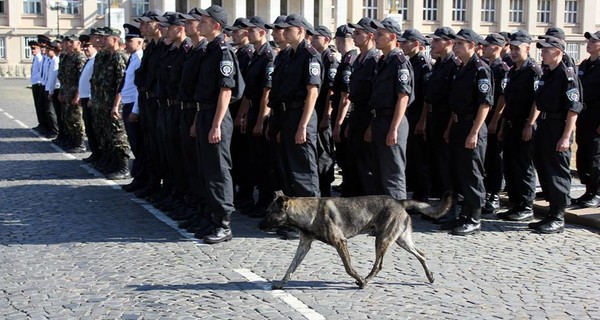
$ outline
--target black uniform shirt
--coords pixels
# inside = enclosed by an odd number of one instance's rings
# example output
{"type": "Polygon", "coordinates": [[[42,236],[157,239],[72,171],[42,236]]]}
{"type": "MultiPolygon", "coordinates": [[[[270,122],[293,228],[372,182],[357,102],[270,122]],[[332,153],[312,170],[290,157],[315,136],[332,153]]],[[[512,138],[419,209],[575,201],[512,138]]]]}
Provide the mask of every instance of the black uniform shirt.
{"type": "Polygon", "coordinates": [[[334,51],[329,48],[327,48],[321,55],[323,66],[324,73],[323,82],[317,99],[316,108],[318,112],[319,120],[323,114],[323,113],[329,92],[330,89],[333,89],[335,79],[337,72],[337,68],[340,62],[335,58],[334,51]]]}
{"type": "Polygon", "coordinates": [[[579,66],[578,72],[579,80],[583,88],[583,101],[588,107],[593,108],[600,108],[600,58],[593,61],[586,59],[579,66]]]}
{"type": "MultiPolygon", "coordinates": [[[[359,56],[355,61],[352,68],[352,73],[350,77],[350,93],[349,98],[354,105],[354,110],[357,110],[361,106],[368,106],[372,93],[372,84],[375,77],[377,65],[379,60],[380,54],[378,50],[373,48],[368,51],[363,59],[359,56]]],[[[369,112],[369,109],[360,111],[369,112]]]]}
{"type": "Polygon", "coordinates": [[[553,70],[547,68],[538,83],[538,87],[535,96],[535,100],[537,109],[543,112],[552,113],[563,113],[566,117],[567,111],[572,111],[578,113],[582,110],[582,105],[580,102],[579,84],[576,76],[571,68],[566,66],[563,61],[553,70]]]}
{"type": "Polygon", "coordinates": [[[506,85],[506,75],[510,68],[501,58],[498,58],[490,63],[490,67],[492,74],[493,79],[494,99],[494,103],[492,107],[496,106],[501,95],[504,94],[504,89],[506,85]]]}
{"type": "Polygon", "coordinates": [[[349,93],[350,89],[350,79],[352,72],[352,66],[354,62],[358,56],[358,51],[354,49],[347,52],[343,56],[341,61],[338,66],[333,84],[333,94],[331,98],[333,105],[333,109],[335,110],[334,117],[337,113],[337,109],[339,106],[339,102],[341,98],[341,92],[349,93]]]}
{"type": "Polygon", "coordinates": [[[458,115],[465,114],[477,114],[480,104],[487,104],[491,106],[493,103],[493,87],[490,67],[477,57],[477,55],[473,55],[465,64],[464,67],[458,67],[454,75],[454,79],[450,87],[450,93],[448,101],[451,111],[458,115]]]}
{"type": "Polygon", "coordinates": [[[502,61],[506,63],[509,67],[511,67],[515,64],[514,63],[510,55],[510,53],[506,53],[501,57],[502,61]]]}
{"type": "Polygon", "coordinates": [[[535,90],[542,73],[541,67],[531,58],[527,58],[523,63],[520,69],[516,69],[516,65],[510,69],[506,76],[504,92],[506,105],[503,113],[503,117],[512,121],[523,121],[528,118],[535,98],[535,90]]]}
{"type": "Polygon", "coordinates": [[[448,101],[450,93],[450,88],[456,68],[462,64],[452,51],[442,60],[437,60],[433,68],[427,84],[425,95],[425,101],[431,105],[433,111],[444,111],[448,109],[448,101]]]}
{"type": "Polygon", "coordinates": [[[407,111],[407,115],[413,115],[418,117],[421,113],[424,100],[425,90],[427,83],[429,76],[430,78],[432,67],[431,62],[422,52],[418,52],[417,54],[410,58],[410,62],[413,69],[414,75],[414,85],[415,99],[413,103],[409,105],[407,111]]]}
{"type": "Polygon", "coordinates": [[[396,47],[390,52],[388,56],[379,60],[377,69],[377,73],[373,83],[373,90],[371,98],[369,102],[370,107],[376,110],[395,109],[399,94],[403,93],[409,96],[408,106],[414,101],[414,75],[412,67],[406,56],[396,47]]]}
{"type": "Polygon", "coordinates": [[[141,61],[140,66],[135,72],[134,83],[138,88],[138,90],[146,90],[145,86],[146,84],[146,78],[149,71],[149,60],[152,55],[156,50],[157,43],[151,40],[145,47],[141,61]]]}
{"type": "Polygon", "coordinates": [[[274,70],[275,53],[268,42],[255,51],[246,72],[246,85],[244,95],[245,93],[246,98],[252,101],[260,100],[262,97],[264,88],[271,88],[272,84],[272,74],[274,70]]]}
{"type": "Polygon", "coordinates": [[[164,53],[168,51],[169,47],[165,44],[163,39],[160,39],[149,58],[148,62],[148,66],[145,77],[145,83],[143,87],[150,91],[156,92],[157,88],[156,89],[157,81],[157,71],[159,64],[160,60],[164,53]]]}
{"type": "Polygon", "coordinates": [[[183,71],[183,65],[188,52],[192,49],[192,44],[190,39],[186,38],[181,44],[177,50],[175,54],[169,67],[169,81],[167,85],[167,91],[169,99],[178,99],[179,92],[180,88],[180,83],[183,71]]]}
{"type": "Polygon", "coordinates": [[[236,72],[240,72],[236,68],[236,57],[230,45],[224,41],[224,36],[221,34],[207,44],[206,52],[201,62],[197,77],[194,101],[201,103],[216,105],[222,87],[223,88],[234,88],[236,85],[236,72]]]}
{"type": "Polygon", "coordinates": [[[318,89],[322,84],[323,69],[320,54],[309,44],[304,39],[295,51],[291,49],[285,58],[275,65],[275,69],[272,75],[273,86],[270,95],[274,97],[269,103],[270,108],[277,107],[275,102],[302,102],[307,98],[307,85],[316,85],[318,89]]]}
{"type": "Polygon", "coordinates": [[[247,44],[237,49],[235,53],[237,57],[239,64],[244,80],[248,80],[252,78],[246,78],[246,72],[254,54],[255,50],[254,46],[251,44],[247,44]]]}
{"type": "Polygon", "coordinates": [[[178,56],[178,48],[174,44],[170,44],[165,52],[161,56],[158,65],[156,69],[156,83],[154,92],[157,98],[161,99],[165,99],[169,98],[169,84],[171,80],[170,77],[170,70],[176,56],[178,56]]]}
{"type": "Polygon", "coordinates": [[[179,85],[178,100],[186,102],[192,102],[195,92],[195,87],[199,69],[202,58],[206,52],[207,40],[203,38],[197,45],[192,47],[187,53],[184,59],[181,77],[179,85]]]}

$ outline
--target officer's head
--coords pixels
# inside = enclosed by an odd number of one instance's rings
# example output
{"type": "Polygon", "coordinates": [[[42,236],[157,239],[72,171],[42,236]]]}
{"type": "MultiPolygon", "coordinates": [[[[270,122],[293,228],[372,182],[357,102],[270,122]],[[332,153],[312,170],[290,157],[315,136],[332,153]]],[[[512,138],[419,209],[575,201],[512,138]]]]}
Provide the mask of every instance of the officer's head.
{"type": "Polygon", "coordinates": [[[146,12],[139,17],[133,19],[134,22],[140,23],[140,29],[142,36],[152,38],[161,36],[161,29],[157,19],[163,15],[162,11],[155,9],[153,9],[146,12]]]}
{"type": "Polygon", "coordinates": [[[335,45],[342,55],[351,50],[354,49],[354,42],[352,38],[353,33],[354,29],[350,27],[346,24],[340,26],[336,29],[335,36],[335,45]]]}
{"type": "Polygon", "coordinates": [[[91,35],[82,35],[79,37],[81,42],[82,50],[86,56],[86,57],[90,58],[92,56],[97,52],[97,48],[94,45],[91,40],[91,35]]]}
{"type": "Polygon", "coordinates": [[[467,28],[463,28],[456,35],[450,36],[454,39],[453,51],[462,61],[466,62],[474,54],[480,40],[479,36],[476,32],[471,29],[467,28]]]}
{"type": "Polygon", "coordinates": [[[179,13],[178,16],[180,19],[184,21],[185,27],[185,33],[187,37],[194,37],[199,35],[199,29],[198,29],[201,16],[200,12],[198,8],[194,7],[187,14],[179,13]]]}
{"type": "Polygon", "coordinates": [[[253,16],[255,17],[250,18],[247,25],[247,30],[249,42],[253,44],[257,47],[266,41],[267,29],[266,23],[262,17],[258,16],[253,16]]]}
{"type": "Polygon", "coordinates": [[[453,29],[449,27],[440,27],[435,30],[434,34],[428,35],[427,38],[431,39],[431,48],[430,52],[432,56],[436,58],[447,55],[452,50],[454,43],[453,37],[455,33],[453,29]]]}
{"type": "Polygon", "coordinates": [[[249,42],[248,35],[248,27],[250,20],[244,17],[240,17],[235,20],[232,26],[226,27],[226,30],[230,31],[231,35],[232,43],[237,46],[243,46],[249,42]]]}
{"type": "Polygon", "coordinates": [[[596,33],[585,32],[584,36],[587,40],[586,51],[591,55],[598,55],[600,52],[600,31],[594,32],[596,33]]]}
{"type": "Polygon", "coordinates": [[[137,51],[142,49],[143,44],[143,40],[140,29],[133,25],[127,23],[123,25],[123,29],[125,32],[125,50],[130,54],[137,51]]]}
{"type": "Polygon", "coordinates": [[[227,26],[228,21],[228,17],[226,13],[223,8],[217,5],[212,5],[205,10],[200,9],[201,16],[200,21],[199,27],[200,35],[211,39],[218,35],[222,33],[227,26]]]}
{"type": "Polygon", "coordinates": [[[320,52],[323,52],[329,45],[331,41],[332,37],[332,33],[325,25],[320,25],[313,29],[307,32],[312,36],[311,43],[314,48],[320,52]]]}
{"type": "Polygon", "coordinates": [[[375,39],[376,48],[384,51],[393,49],[396,45],[397,40],[401,35],[401,28],[397,21],[391,18],[387,18],[381,21],[374,20],[370,22],[372,28],[376,28],[375,39]]]}
{"type": "Polygon", "coordinates": [[[279,15],[272,24],[267,24],[264,26],[268,29],[272,30],[271,33],[273,40],[277,46],[281,48],[286,47],[287,43],[283,35],[283,33],[284,29],[278,28],[275,27],[275,25],[283,23],[287,19],[287,15],[279,15]]]}
{"type": "Polygon", "coordinates": [[[411,29],[406,29],[402,35],[398,40],[402,49],[404,53],[412,57],[419,52],[421,47],[425,46],[426,40],[424,36],[416,29],[410,28],[411,29]]]}
{"type": "Polygon", "coordinates": [[[111,50],[115,50],[119,49],[120,46],[119,39],[121,35],[121,31],[118,29],[111,27],[104,27],[104,37],[105,45],[106,49],[111,50]]]}
{"type": "Polygon", "coordinates": [[[306,30],[311,29],[311,27],[304,17],[297,14],[292,14],[288,16],[284,22],[275,24],[274,27],[277,29],[283,29],[283,36],[286,42],[292,45],[292,46],[296,45],[305,39],[306,34],[306,30]]]}
{"type": "Polygon", "coordinates": [[[490,33],[481,43],[483,46],[483,56],[491,61],[495,59],[500,56],[503,49],[506,43],[503,36],[498,33],[490,33]]]}
{"type": "Polygon", "coordinates": [[[559,64],[562,60],[563,55],[565,48],[565,43],[563,39],[547,36],[537,42],[536,47],[542,50],[541,53],[543,64],[550,66],[550,68],[559,64]]]}
{"type": "Polygon", "coordinates": [[[525,61],[529,55],[530,49],[530,43],[532,42],[532,38],[530,34],[525,30],[518,30],[511,34],[509,39],[510,53],[510,57],[515,63],[519,63],[525,61]]]}

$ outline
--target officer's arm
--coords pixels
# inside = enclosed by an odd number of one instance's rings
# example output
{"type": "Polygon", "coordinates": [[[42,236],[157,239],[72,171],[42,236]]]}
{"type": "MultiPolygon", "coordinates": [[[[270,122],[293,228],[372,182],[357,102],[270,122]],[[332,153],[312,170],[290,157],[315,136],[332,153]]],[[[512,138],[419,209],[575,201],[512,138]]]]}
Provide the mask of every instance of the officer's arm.
{"type": "Polygon", "coordinates": [[[506,104],[505,101],[504,95],[501,95],[498,100],[495,111],[492,117],[490,125],[490,133],[493,134],[497,132],[496,128],[497,129],[499,121],[501,117],[506,104]]]}
{"type": "Polygon", "coordinates": [[[465,148],[474,149],[477,145],[477,140],[478,134],[488,114],[489,110],[491,106],[488,104],[480,104],[478,109],[477,114],[470,132],[465,143],[465,148]]]}
{"type": "Polygon", "coordinates": [[[399,93],[397,97],[394,113],[390,126],[386,140],[386,146],[393,146],[398,142],[397,131],[404,116],[407,106],[409,100],[409,96],[405,93],[399,93]]]}
{"type": "Polygon", "coordinates": [[[534,102],[531,108],[529,116],[526,120],[525,126],[524,126],[522,134],[522,140],[524,141],[530,141],[533,135],[533,127],[535,123],[540,112],[537,108],[536,104],[534,102]]]}
{"type": "Polygon", "coordinates": [[[568,150],[570,146],[570,139],[574,129],[578,117],[578,113],[570,110],[567,114],[566,122],[564,130],[562,135],[557,144],[556,151],[563,152],[568,150]]]}
{"type": "Polygon", "coordinates": [[[427,117],[429,110],[429,106],[427,102],[424,102],[422,108],[420,117],[415,129],[414,133],[418,135],[423,134],[425,133],[427,118],[427,117]]]}
{"type": "Polygon", "coordinates": [[[209,133],[209,143],[219,143],[221,140],[221,124],[224,117],[228,109],[229,103],[231,99],[232,89],[223,86],[220,90],[216,108],[216,112],[213,120],[211,129],[209,133]]]}
{"type": "Polygon", "coordinates": [[[327,93],[326,100],[325,108],[323,112],[322,118],[322,124],[324,125],[319,124],[321,130],[322,128],[323,130],[327,128],[327,124],[330,120],[332,109],[331,97],[333,93],[333,89],[329,89],[327,93]]]}
{"type": "Polygon", "coordinates": [[[263,89],[263,93],[261,99],[260,105],[260,109],[256,125],[257,127],[261,126],[260,127],[262,133],[262,128],[264,124],[264,121],[267,116],[270,112],[270,108],[268,106],[269,97],[271,89],[272,88],[266,87],[263,89]]]}
{"type": "Polygon", "coordinates": [[[336,116],[334,129],[333,134],[336,142],[340,142],[341,127],[348,111],[350,105],[349,94],[348,92],[341,92],[339,105],[338,112],[336,116]]]}
{"type": "Polygon", "coordinates": [[[299,129],[301,128],[305,130],[307,126],[313,111],[319,93],[317,85],[308,84],[307,87],[307,95],[305,100],[303,113],[299,125],[299,129]]]}

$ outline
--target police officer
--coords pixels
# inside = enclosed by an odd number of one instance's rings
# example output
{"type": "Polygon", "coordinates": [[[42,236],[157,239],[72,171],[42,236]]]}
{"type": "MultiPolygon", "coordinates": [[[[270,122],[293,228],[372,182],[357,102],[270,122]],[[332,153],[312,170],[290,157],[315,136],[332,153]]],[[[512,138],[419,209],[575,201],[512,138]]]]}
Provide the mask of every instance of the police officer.
{"type": "MultiPolygon", "coordinates": [[[[47,55],[44,82],[44,86],[46,99],[45,107],[46,105],[46,115],[47,125],[50,130],[60,133],[60,129],[57,118],[58,118],[60,107],[60,102],[58,98],[58,90],[60,87],[60,83],[57,79],[57,76],[60,63],[60,59],[59,55],[61,50],[60,46],[57,42],[53,41],[46,44],[46,53],[47,55]]],[[[53,142],[56,142],[58,138],[54,138],[53,142]]]]}
{"type": "Polygon", "coordinates": [[[540,66],[529,56],[531,37],[524,29],[511,34],[510,40],[511,56],[514,65],[506,75],[504,94],[506,104],[502,114],[502,121],[497,138],[503,141],[503,162],[508,198],[512,206],[509,210],[498,214],[499,218],[511,221],[527,221],[533,219],[533,201],[535,197],[535,187],[536,183],[535,168],[533,163],[534,151],[534,133],[536,125],[532,120],[536,111],[534,103],[535,90],[542,73],[540,66]]]}
{"type": "Polygon", "coordinates": [[[314,29],[306,32],[312,36],[311,45],[320,53],[324,72],[322,85],[320,89],[315,108],[319,125],[317,145],[317,154],[319,181],[321,196],[326,197],[331,196],[331,184],[335,179],[334,174],[335,158],[331,124],[330,124],[333,107],[331,98],[333,93],[333,86],[339,62],[336,56],[336,52],[329,47],[332,37],[331,31],[325,26],[319,25],[314,29]]]}
{"type": "Polygon", "coordinates": [[[28,45],[31,49],[32,61],[30,80],[34,102],[38,125],[32,129],[44,134],[48,133],[45,122],[44,107],[43,103],[46,99],[45,96],[44,87],[42,82],[43,76],[43,65],[44,59],[41,50],[40,44],[36,41],[29,41],[28,45]]]}
{"type": "Polygon", "coordinates": [[[375,40],[376,46],[383,54],[377,67],[377,73],[373,81],[373,90],[369,104],[372,109],[373,117],[370,126],[367,130],[366,139],[374,145],[375,165],[375,177],[377,192],[391,196],[399,200],[406,199],[406,181],[405,177],[406,155],[406,149],[409,127],[405,114],[407,106],[414,101],[414,76],[411,64],[408,59],[396,45],[398,39],[401,35],[401,29],[398,23],[389,17],[381,21],[371,21],[371,26],[376,29],[375,40]]]}
{"type": "Polygon", "coordinates": [[[541,221],[529,224],[529,228],[541,233],[561,233],[564,229],[564,215],[566,206],[571,202],[569,196],[571,184],[570,164],[572,135],[578,115],[582,108],[578,80],[574,71],[563,63],[563,53],[565,49],[565,42],[559,38],[547,37],[535,45],[542,50],[542,60],[547,67],[538,84],[535,100],[536,106],[539,112],[535,143],[535,163],[540,181],[545,181],[542,187],[550,206],[547,216],[541,221]]]}
{"type": "Polygon", "coordinates": [[[349,86],[349,99],[352,104],[348,125],[344,134],[347,136],[349,149],[345,175],[348,179],[341,193],[346,196],[373,195],[377,193],[373,173],[375,167],[373,146],[364,140],[365,134],[371,123],[371,109],[369,105],[372,94],[372,81],[375,77],[380,54],[375,46],[374,37],[376,30],[371,24],[372,19],[364,16],[355,24],[349,23],[348,26],[354,28],[352,39],[361,52],[353,63],[349,86]]]}
{"type": "Polygon", "coordinates": [[[201,178],[205,185],[207,198],[213,218],[214,230],[208,235],[204,237],[204,242],[211,244],[232,240],[232,232],[230,227],[231,215],[235,209],[233,203],[233,184],[231,176],[231,161],[230,146],[233,129],[233,120],[229,112],[228,107],[233,97],[238,98],[239,91],[243,91],[243,82],[241,78],[237,59],[231,47],[226,43],[222,34],[224,28],[227,24],[227,15],[221,6],[213,5],[204,10],[199,10],[201,14],[199,28],[201,36],[205,37],[208,42],[205,55],[199,68],[194,99],[197,105],[197,113],[194,124],[191,129],[195,133],[199,155],[198,162],[201,178]]]}
{"type": "Polygon", "coordinates": [[[489,61],[489,65],[492,73],[494,93],[494,103],[491,108],[486,119],[486,124],[488,128],[488,133],[487,146],[484,166],[485,168],[485,177],[484,181],[487,193],[486,196],[486,202],[483,209],[483,214],[495,214],[500,204],[499,192],[501,191],[503,179],[502,153],[502,147],[497,138],[497,130],[499,127],[499,121],[505,105],[505,100],[503,95],[503,91],[506,84],[506,75],[510,67],[502,59],[501,55],[502,51],[505,46],[505,41],[503,35],[496,33],[492,33],[487,36],[482,43],[484,56],[489,61]]]}
{"type": "Polygon", "coordinates": [[[61,99],[64,105],[63,122],[65,127],[68,144],[66,146],[66,152],[73,153],[81,153],[86,151],[86,147],[83,138],[84,133],[82,115],[79,100],[79,92],[78,88],[79,82],[79,77],[86,60],[85,55],[81,49],[81,43],[78,36],[74,35],[67,35],[65,39],[66,44],[69,49],[69,54],[64,66],[63,78],[61,84],[61,99]]]}
{"type": "Polygon", "coordinates": [[[424,36],[416,29],[406,29],[399,39],[402,50],[406,55],[410,57],[410,61],[414,74],[414,85],[415,101],[408,106],[406,114],[409,125],[409,133],[407,143],[407,149],[406,153],[407,157],[406,169],[407,179],[407,189],[413,191],[412,199],[423,201],[427,201],[429,196],[430,183],[429,172],[429,156],[427,142],[424,133],[424,127],[416,127],[422,117],[426,117],[427,109],[423,107],[424,102],[425,88],[432,69],[431,62],[419,48],[425,46],[426,40],[424,36]]]}
{"type": "Polygon", "coordinates": [[[463,28],[454,37],[454,46],[453,51],[462,62],[455,72],[453,81],[450,90],[449,103],[452,113],[445,135],[449,142],[450,150],[451,169],[453,174],[454,189],[464,197],[461,216],[451,233],[455,235],[468,235],[480,231],[481,225],[480,219],[483,206],[485,202],[485,189],[483,181],[484,171],[483,167],[487,138],[487,128],[485,124],[485,120],[493,101],[493,86],[490,67],[475,55],[475,47],[478,40],[478,34],[471,29],[463,28]]]}
{"type": "Polygon", "coordinates": [[[578,70],[579,79],[583,88],[583,109],[580,116],[577,121],[577,131],[576,136],[578,148],[576,157],[577,163],[577,169],[582,183],[586,185],[586,193],[579,199],[578,204],[584,207],[592,208],[600,206],[600,93],[598,89],[600,82],[600,61],[598,58],[600,55],[600,32],[591,33],[587,31],[584,35],[587,40],[586,50],[591,55],[581,63],[578,70]]]}
{"type": "Polygon", "coordinates": [[[504,39],[504,43],[506,44],[502,47],[501,56],[502,61],[506,63],[509,67],[512,67],[514,62],[513,61],[511,57],[511,52],[509,43],[511,38],[511,33],[504,31],[499,32],[499,33],[504,39]]]}
{"type": "Polygon", "coordinates": [[[283,29],[284,38],[290,45],[289,51],[281,61],[275,65],[269,104],[274,118],[269,130],[275,130],[272,134],[278,136],[281,144],[283,171],[285,175],[283,189],[287,195],[301,197],[320,196],[318,179],[317,162],[317,114],[313,112],[322,81],[322,65],[319,54],[305,39],[306,30],[310,27],[305,18],[297,14],[290,14],[284,22],[275,24],[275,28],[283,29]]]}

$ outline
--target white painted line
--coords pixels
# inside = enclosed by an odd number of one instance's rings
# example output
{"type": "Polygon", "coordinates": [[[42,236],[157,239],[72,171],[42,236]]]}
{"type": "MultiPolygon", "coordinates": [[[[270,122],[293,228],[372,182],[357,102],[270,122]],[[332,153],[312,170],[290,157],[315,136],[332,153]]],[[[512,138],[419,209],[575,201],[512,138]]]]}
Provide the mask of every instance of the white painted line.
{"type": "Polygon", "coordinates": [[[19,120],[15,119],[14,121],[19,125],[24,128],[28,128],[28,126],[19,120]]]}
{"type": "Polygon", "coordinates": [[[269,282],[265,279],[257,275],[251,271],[247,269],[234,269],[234,271],[241,275],[249,281],[255,284],[259,287],[266,291],[270,291],[271,295],[281,300],[287,304],[292,308],[298,312],[307,319],[312,320],[322,320],[326,319],[325,317],[314,310],[292,295],[282,290],[272,290],[269,282]]]}

